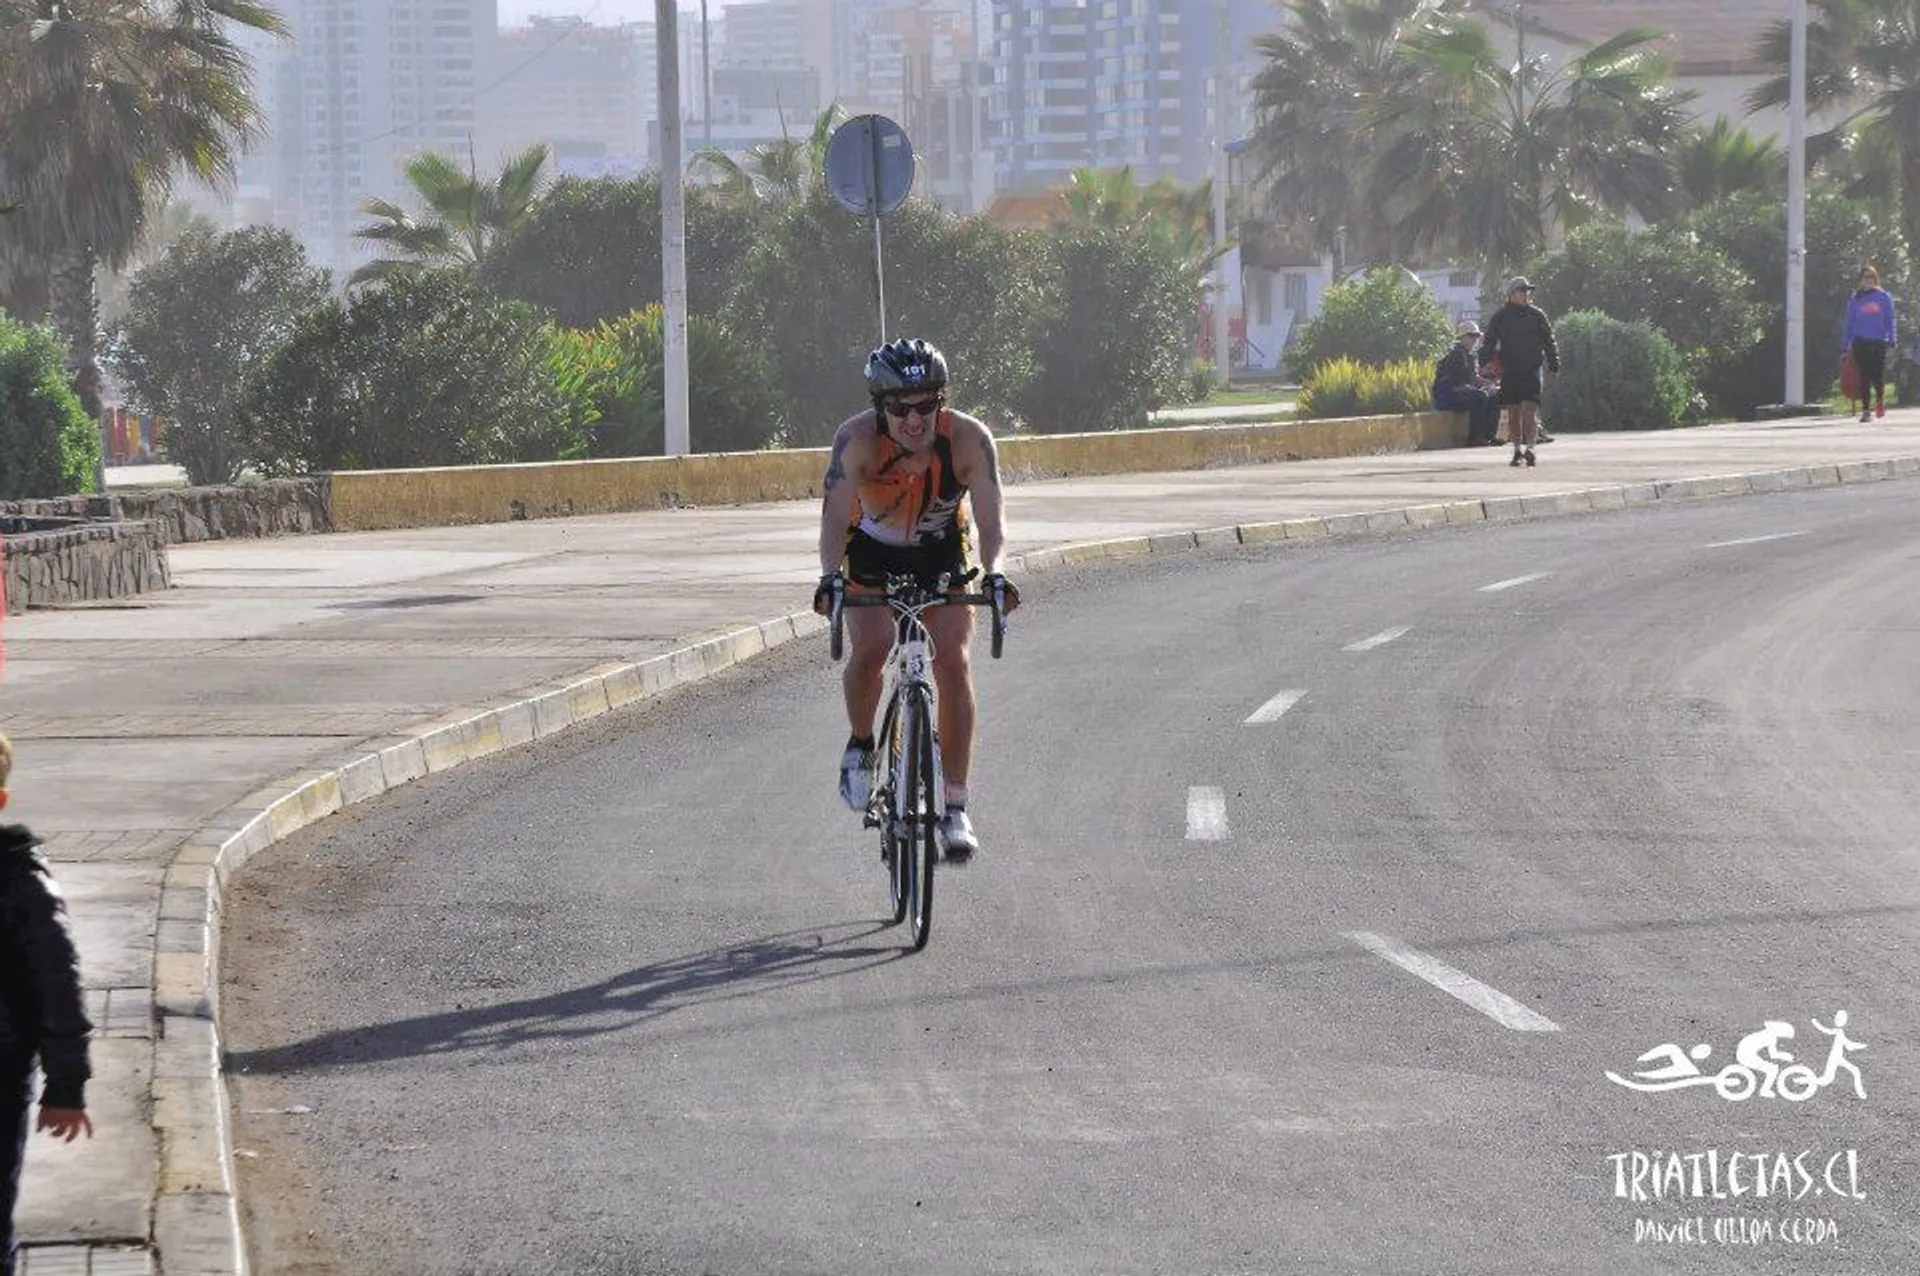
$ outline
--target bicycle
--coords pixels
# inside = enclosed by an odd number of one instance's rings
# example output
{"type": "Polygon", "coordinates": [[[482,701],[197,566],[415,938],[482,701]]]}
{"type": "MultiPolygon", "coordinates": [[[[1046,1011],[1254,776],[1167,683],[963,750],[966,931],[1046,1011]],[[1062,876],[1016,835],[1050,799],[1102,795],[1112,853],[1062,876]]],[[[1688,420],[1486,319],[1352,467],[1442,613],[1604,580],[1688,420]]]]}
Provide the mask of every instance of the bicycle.
{"type": "Polygon", "coordinates": [[[948,592],[955,584],[966,585],[977,573],[977,568],[954,582],[945,572],[930,586],[910,575],[889,575],[884,594],[850,596],[837,591],[830,609],[830,656],[837,662],[843,655],[843,611],[845,607],[890,607],[895,612],[896,632],[889,658],[891,689],[883,698],[887,707],[876,741],[876,759],[885,759],[884,771],[876,776],[865,814],[864,827],[880,829],[893,923],[908,922],[911,949],[921,951],[930,938],[937,825],[946,812],[937,719],[937,698],[932,676],[933,642],[921,618],[932,607],[948,605],[986,606],[992,611],[991,656],[1000,659],[1006,630],[1004,581],[987,593],[948,592]]]}

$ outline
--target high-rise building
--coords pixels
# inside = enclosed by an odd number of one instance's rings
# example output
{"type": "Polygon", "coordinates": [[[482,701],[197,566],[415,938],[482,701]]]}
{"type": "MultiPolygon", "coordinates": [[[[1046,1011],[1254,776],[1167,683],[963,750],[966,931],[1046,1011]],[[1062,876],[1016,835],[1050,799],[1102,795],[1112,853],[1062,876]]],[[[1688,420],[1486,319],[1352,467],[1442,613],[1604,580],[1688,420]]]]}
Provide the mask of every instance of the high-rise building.
{"type": "Polygon", "coordinates": [[[996,186],[1012,190],[1036,190],[1064,183],[1075,168],[1131,166],[1142,182],[1164,177],[1191,183],[1210,176],[1217,132],[1211,98],[1220,75],[1242,84],[1253,64],[1252,38],[1277,28],[1277,9],[1266,0],[1063,0],[1038,6],[1014,0],[994,0],[987,140],[993,151],[996,186]]]}
{"type": "Polygon", "coordinates": [[[371,256],[353,232],[366,221],[360,207],[370,196],[408,203],[404,167],[410,158],[426,150],[463,158],[482,150],[481,102],[497,36],[496,0],[285,0],[283,11],[295,39],[292,117],[282,121],[285,152],[295,169],[283,183],[291,226],[318,263],[348,272],[371,256]]]}
{"type": "Polygon", "coordinates": [[[821,106],[836,99],[834,37],[837,0],[737,0],[727,6],[723,47],[716,51],[722,61],[736,65],[770,65],[795,60],[816,72],[821,106]]]}
{"type": "MultiPolygon", "coordinates": [[[[679,50],[679,73],[681,116],[683,121],[699,115],[703,93],[702,70],[703,45],[700,14],[697,8],[680,8],[676,22],[679,50]]],[[[658,36],[655,22],[630,23],[622,29],[630,34],[636,51],[635,70],[639,80],[649,140],[647,151],[649,167],[660,168],[655,142],[658,136],[657,82],[658,36]]],[[[697,137],[687,143],[688,155],[702,144],[697,137]]],[[[717,56],[718,50],[709,50],[709,56],[717,56]]]]}
{"type": "Polygon", "coordinates": [[[485,96],[484,131],[490,145],[503,153],[516,153],[536,143],[545,143],[553,150],[553,172],[581,175],[633,175],[650,165],[648,123],[658,111],[650,75],[642,82],[640,41],[632,28],[594,26],[579,17],[543,18],[500,33],[492,88],[485,96]]]}

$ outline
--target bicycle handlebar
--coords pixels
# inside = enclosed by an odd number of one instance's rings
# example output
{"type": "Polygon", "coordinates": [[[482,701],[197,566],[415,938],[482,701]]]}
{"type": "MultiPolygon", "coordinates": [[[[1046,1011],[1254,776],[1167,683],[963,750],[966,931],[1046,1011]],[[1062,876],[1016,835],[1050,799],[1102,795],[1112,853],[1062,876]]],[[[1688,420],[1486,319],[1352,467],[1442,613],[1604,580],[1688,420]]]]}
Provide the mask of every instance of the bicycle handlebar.
{"type": "MultiPolygon", "coordinates": [[[[948,593],[926,587],[917,581],[895,577],[884,593],[851,595],[842,590],[836,596],[830,612],[830,658],[836,662],[844,655],[843,614],[846,607],[891,607],[906,597],[918,597],[917,608],[948,605],[985,606],[991,611],[990,649],[992,658],[1001,658],[1006,628],[1004,597],[998,590],[992,593],[948,593]]],[[[965,579],[972,579],[971,571],[965,579]]]]}

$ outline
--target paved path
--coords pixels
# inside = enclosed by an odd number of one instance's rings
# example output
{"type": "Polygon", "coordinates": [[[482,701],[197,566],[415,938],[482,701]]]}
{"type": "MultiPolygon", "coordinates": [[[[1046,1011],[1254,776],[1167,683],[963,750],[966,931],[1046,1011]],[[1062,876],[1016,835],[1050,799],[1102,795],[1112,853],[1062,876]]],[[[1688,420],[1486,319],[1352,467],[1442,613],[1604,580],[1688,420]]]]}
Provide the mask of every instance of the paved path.
{"type": "MultiPolygon", "coordinates": [[[[572,721],[813,629],[810,617],[794,621],[814,578],[815,506],[790,503],[471,527],[176,546],[171,552],[176,589],[150,600],[11,617],[0,724],[14,737],[19,761],[10,813],[43,834],[74,908],[99,1036],[91,1098],[101,1133],[91,1145],[33,1144],[21,1212],[31,1276],[152,1270],[156,1245],[165,1275],[235,1271],[209,951],[217,939],[219,882],[253,850],[350,800],[572,721]]],[[[1906,410],[1871,425],[1833,419],[1598,437],[1562,436],[1531,470],[1510,470],[1498,449],[1465,449],[1182,473],[1023,483],[1008,494],[1013,548],[1037,568],[1057,546],[1138,537],[1116,553],[1190,547],[1191,531],[1314,519],[1301,533],[1369,531],[1449,518],[1526,516],[1593,507],[1554,493],[1605,489],[1604,506],[1771,484],[1669,485],[1685,477],[1793,473],[1776,484],[1851,481],[1920,473],[1920,411],[1906,410]]]]}

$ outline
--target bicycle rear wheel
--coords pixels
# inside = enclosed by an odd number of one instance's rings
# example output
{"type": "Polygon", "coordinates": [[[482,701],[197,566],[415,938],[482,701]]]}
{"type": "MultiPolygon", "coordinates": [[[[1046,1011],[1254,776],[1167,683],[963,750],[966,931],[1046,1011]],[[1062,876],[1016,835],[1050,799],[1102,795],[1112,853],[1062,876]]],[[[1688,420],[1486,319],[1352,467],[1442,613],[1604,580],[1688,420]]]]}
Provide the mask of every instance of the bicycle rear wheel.
{"type": "Polygon", "coordinates": [[[931,698],[925,688],[915,687],[908,691],[903,737],[907,751],[906,786],[897,806],[901,814],[895,850],[904,878],[911,949],[924,949],[930,936],[933,907],[934,864],[938,856],[935,827],[937,807],[935,798],[934,733],[931,698]]]}

